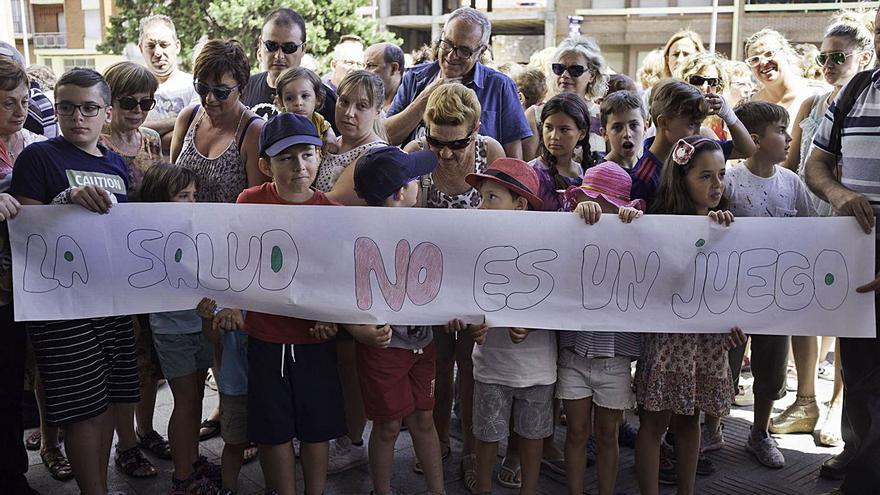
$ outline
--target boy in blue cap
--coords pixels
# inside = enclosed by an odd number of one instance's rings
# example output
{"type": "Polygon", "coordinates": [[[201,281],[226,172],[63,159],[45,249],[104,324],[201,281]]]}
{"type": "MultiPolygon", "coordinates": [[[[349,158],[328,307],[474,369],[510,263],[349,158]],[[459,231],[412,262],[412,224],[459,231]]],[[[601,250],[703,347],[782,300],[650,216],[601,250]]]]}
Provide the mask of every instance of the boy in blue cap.
{"type": "MultiPolygon", "coordinates": [[[[245,317],[245,327],[248,334],[248,438],[259,445],[260,461],[268,491],[275,491],[280,495],[296,494],[294,455],[291,439],[298,438],[301,443],[301,454],[306,494],[320,494],[324,492],[328,459],[328,440],[347,434],[341,387],[338,373],[335,341],[336,325],[249,311],[245,317]]],[[[315,126],[307,117],[285,112],[270,119],[261,130],[259,169],[273,181],[244,190],[238,197],[237,203],[249,203],[295,205],[339,205],[311,186],[318,169],[318,149],[322,141],[315,126]]]]}
{"type": "MultiPolygon", "coordinates": [[[[444,494],[443,473],[440,445],[433,419],[435,366],[435,350],[431,326],[415,326],[386,324],[381,326],[371,325],[345,325],[357,342],[356,362],[366,415],[373,423],[369,444],[369,464],[375,495],[391,494],[391,478],[395,443],[403,420],[407,424],[416,454],[424,472],[428,493],[444,494]]],[[[424,151],[408,154],[395,147],[388,146],[371,150],[357,160],[354,171],[355,192],[371,206],[412,207],[418,205],[420,177],[429,174],[437,167],[438,159],[434,152],[424,151]]]]}

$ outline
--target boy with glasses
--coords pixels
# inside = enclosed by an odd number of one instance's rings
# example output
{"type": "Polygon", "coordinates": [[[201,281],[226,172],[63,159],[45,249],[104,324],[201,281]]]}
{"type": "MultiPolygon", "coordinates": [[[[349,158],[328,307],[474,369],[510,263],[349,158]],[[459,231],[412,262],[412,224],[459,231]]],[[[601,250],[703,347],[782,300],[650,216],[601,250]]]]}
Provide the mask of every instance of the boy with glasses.
{"type": "MultiPolygon", "coordinates": [[[[137,366],[131,316],[118,316],[91,319],[31,322],[27,325],[45,392],[47,425],[64,428],[66,449],[80,490],[85,495],[107,494],[107,470],[117,404],[139,402],[137,366]]],[[[94,70],[77,68],[66,73],[58,81],[55,91],[55,108],[63,136],[28,146],[17,159],[11,191],[22,205],[48,204],[53,201],[72,202],[99,213],[109,213],[113,203],[127,201],[128,177],[125,160],[99,143],[101,129],[111,121],[111,91],[104,78],[94,70]]]]}

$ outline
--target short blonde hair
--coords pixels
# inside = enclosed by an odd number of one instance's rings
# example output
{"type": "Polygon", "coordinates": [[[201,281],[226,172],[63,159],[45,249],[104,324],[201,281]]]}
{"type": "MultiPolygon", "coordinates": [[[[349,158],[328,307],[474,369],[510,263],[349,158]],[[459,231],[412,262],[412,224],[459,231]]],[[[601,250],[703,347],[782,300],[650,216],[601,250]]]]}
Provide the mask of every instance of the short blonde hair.
{"type": "Polygon", "coordinates": [[[705,51],[702,39],[694,30],[686,29],[677,32],[670,37],[663,49],[662,54],[662,77],[666,78],[674,76],[668,64],[669,53],[673,45],[677,42],[683,39],[688,39],[693,43],[698,53],[701,53],[705,51]]]}
{"type": "Polygon", "coordinates": [[[474,130],[480,123],[481,105],[474,91],[459,83],[451,83],[438,87],[429,97],[423,119],[427,126],[436,125],[456,126],[466,125],[474,130]]]}
{"type": "Polygon", "coordinates": [[[662,79],[663,68],[665,63],[662,49],[658,48],[649,52],[643,60],[641,65],[637,71],[637,79],[643,90],[647,90],[651,88],[662,79]]]}
{"type": "Polygon", "coordinates": [[[702,52],[689,57],[677,66],[674,75],[678,79],[688,82],[691,76],[697,75],[704,69],[708,67],[714,67],[718,73],[719,79],[718,91],[724,91],[729,85],[729,78],[725,69],[725,59],[717,53],[711,52],[702,52]]]}
{"type": "Polygon", "coordinates": [[[593,80],[589,85],[584,96],[590,99],[601,97],[607,93],[609,76],[607,65],[600,48],[597,42],[592,38],[584,36],[570,37],[562,41],[553,57],[553,61],[558,61],[564,56],[570,54],[575,54],[583,56],[587,61],[589,68],[593,73],[593,80]]]}

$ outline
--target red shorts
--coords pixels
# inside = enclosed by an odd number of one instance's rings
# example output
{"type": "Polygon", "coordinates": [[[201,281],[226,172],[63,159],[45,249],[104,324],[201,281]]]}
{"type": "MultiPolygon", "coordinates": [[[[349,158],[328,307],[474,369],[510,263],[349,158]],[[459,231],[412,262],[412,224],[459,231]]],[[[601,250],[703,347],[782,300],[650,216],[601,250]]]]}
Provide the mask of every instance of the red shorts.
{"type": "Polygon", "coordinates": [[[411,350],[395,348],[381,349],[357,343],[356,352],[356,359],[360,385],[367,418],[374,421],[390,421],[402,419],[418,410],[426,411],[434,409],[435,357],[435,347],[433,343],[424,348],[421,353],[416,353],[411,350]]]}

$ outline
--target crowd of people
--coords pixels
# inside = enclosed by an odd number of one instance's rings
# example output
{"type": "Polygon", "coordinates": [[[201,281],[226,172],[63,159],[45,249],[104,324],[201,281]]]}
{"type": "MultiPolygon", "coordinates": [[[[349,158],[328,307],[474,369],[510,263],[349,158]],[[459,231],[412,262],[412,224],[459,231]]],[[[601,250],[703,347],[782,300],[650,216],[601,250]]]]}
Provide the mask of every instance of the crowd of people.
{"type": "MultiPolygon", "coordinates": [[[[793,47],[780,32],[766,27],[747,39],[744,62],[707,51],[698,34],[684,29],[646,58],[635,78],[613,73],[594,39],[575,35],[534,56],[528,67],[490,61],[491,23],[481,11],[465,7],[450,13],[438,41],[406,68],[407,55],[393,43],[365,46],[357,36],[343,36],[324,77],[301,65],[307,48],[306,21],[295,11],[281,7],[266,16],[256,47],[261,72],[252,75],[245,47],[236,41],[208,40],[195,50],[192,75],[179,68],[181,45],[172,19],[158,14],[141,19],[138,43],[146,64],[119,62],[103,71],[73,68],[56,79],[46,67],[26,67],[15,47],[0,43],[0,221],[14,217],[25,205],[74,204],[107,215],[118,202],[205,202],[569,212],[591,225],[601,221],[644,222],[653,214],[698,215],[735,229],[734,217],[852,216],[869,236],[880,208],[880,72],[874,68],[880,48],[879,12],[840,13],[830,21],[819,48],[793,47]]],[[[390,494],[397,435],[407,428],[428,493],[444,494],[444,462],[451,454],[450,425],[454,402],[462,425],[461,470],[467,491],[491,494],[494,483],[535,494],[542,465],[565,477],[568,494],[583,494],[587,463],[596,462],[599,494],[615,494],[620,445],[633,447],[640,493],[656,495],[660,483],[677,485],[679,494],[695,493],[695,478],[716,470],[708,453],[726,447],[722,422],[733,404],[754,404],[754,420],[745,447],[766,468],[782,468],[786,461],[772,434],[814,433],[819,444],[845,448],[821,466],[821,476],[844,480],[838,492],[850,495],[874,493],[880,477],[880,338],[860,339],[753,335],[735,326],[725,334],[605,332],[490,328],[453,319],[445,326],[340,325],[222,307],[207,296],[192,310],[102,318],[21,323],[14,321],[10,249],[5,227],[0,242],[0,324],[6,337],[0,352],[1,493],[30,495],[25,448],[37,450],[51,475],[61,481],[75,479],[83,495],[105,495],[109,462],[131,477],[158,476],[152,457],[173,463],[169,493],[176,495],[234,494],[242,464],[259,458],[268,494],[295,494],[295,461],[301,461],[305,494],[324,494],[327,476],[368,463],[374,494],[390,494]],[[152,421],[158,385],[165,380],[175,400],[166,435],[152,421]],[[40,408],[40,429],[23,440],[22,389],[33,390],[40,408]],[[200,455],[199,441],[220,435],[225,443],[219,465],[200,455]],[[206,380],[216,383],[220,404],[203,420],[201,413],[206,380]],[[826,407],[816,397],[816,376],[836,381],[826,407]],[[795,403],[773,418],[773,404],[795,390],[795,403]],[[554,445],[554,429],[565,422],[565,445],[554,445]],[[498,442],[507,441],[507,450],[494,477],[498,442]],[[744,366],[755,376],[750,386],[739,379],[744,366]],[[624,419],[629,410],[637,410],[638,427],[624,419]]],[[[857,290],[880,291],[880,278],[857,290]]]]}

